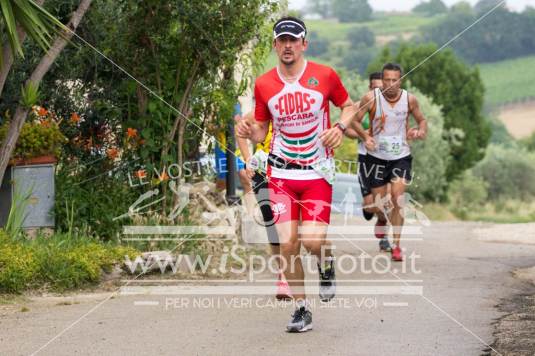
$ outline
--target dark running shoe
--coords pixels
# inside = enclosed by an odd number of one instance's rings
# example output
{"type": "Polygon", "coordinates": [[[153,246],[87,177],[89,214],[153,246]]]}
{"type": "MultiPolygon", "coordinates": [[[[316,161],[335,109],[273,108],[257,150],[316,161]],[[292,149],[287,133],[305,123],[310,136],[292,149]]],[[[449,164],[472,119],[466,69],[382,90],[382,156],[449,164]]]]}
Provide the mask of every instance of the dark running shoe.
{"type": "Polygon", "coordinates": [[[367,212],[367,211],[363,209],[363,215],[366,221],[368,221],[372,220],[375,214],[373,213],[367,212]]]}
{"type": "Polygon", "coordinates": [[[312,313],[304,307],[299,307],[301,308],[296,309],[290,321],[287,326],[287,332],[304,332],[312,330],[312,313]]]}
{"type": "Polygon", "coordinates": [[[387,252],[391,252],[391,246],[388,240],[388,237],[385,236],[384,238],[379,241],[379,247],[380,251],[387,252]]]}
{"type": "Polygon", "coordinates": [[[334,259],[331,259],[329,266],[323,270],[319,264],[318,265],[320,279],[319,292],[319,297],[322,302],[327,302],[331,300],[335,296],[336,292],[335,267],[334,269],[334,259]]]}

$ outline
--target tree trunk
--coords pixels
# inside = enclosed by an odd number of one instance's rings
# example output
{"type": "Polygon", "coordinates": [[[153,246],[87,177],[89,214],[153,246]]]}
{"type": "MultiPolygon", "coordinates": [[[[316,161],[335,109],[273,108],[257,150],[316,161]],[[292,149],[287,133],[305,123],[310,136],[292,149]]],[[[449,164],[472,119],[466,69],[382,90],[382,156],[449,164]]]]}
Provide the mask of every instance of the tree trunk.
{"type": "MultiPolygon", "coordinates": [[[[191,115],[188,105],[181,107],[183,113],[184,113],[185,117],[180,117],[178,128],[177,151],[177,158],[178,162],[177,163],[179,167],[183,167],[184,161],[184,137],[186,125],[188,120],[191,115]]],[[[179,202],[179,198],[175,193],[173,201],[173,206],[177,206],[179,202]]],[[[180,221],[181,216],[177,216],[177,221],[180,221]]],[[[180,181],[177,183],[180,184],[180,181]]],[[[183,172],[183,170],[180,171],[183,172]]]]}
{"type": "Polygon", "coordinates": [[[168,137],[168,139],[162,151],[162,157],[166,156],[169,150],[170,146],[170,142],[173,142],[179,126],[180,120],[185,119],[181,116],[184,115],[184,108],[189,107],[187,104],[197,78],[197,71],[201,61],[196,61],[193,66],[192,71],[190,75],[190,79],[188,81],[182,97],[181,102],[178,109],[181,114],[177,115],[175,119],[173,127],[168,137]]]}
{"type": "MultiPolygon", "coordinates": [[[[0,97],[1,97],[7,78],[13,64],[14,60],[14,55],[7,39],[2,46],[2,56],[3,62],[0,71],[0,97]]],[[[17,28],[17,32],[19,40],[22,45],[26,37],[26,33],[20,24],[17,28]]],[[[34,2],[38,5],[42,6],[45,0],[38,0],[34,2]]]]}
{"type": "MultiPolygon", "coordinates": [[[[14,54],[10,46],[8,41],[6,40],[2,47],[2,57],[3,63],[0,72],[0,97],[1,97],[7,78],[13,64],[14,60],[14,54]]],[[[20,43],[23,43],[26,37],[26,33],[21,26],[17,26],[17,31],[20,43]]]]}
{"type": "MultiPolygon", "coordinates": [[[[2,144],[0,150],[0,182],[2,182],[9,160],[13,152],[21,130],[25,120],[29,112],[29,109],[19,105],[11,122],[6,138],[2,144]]],[[[40,61],[28,80],[27,83],[31,83],[37,88],[45,75],[73,35],[73,32],[65,31],[58,36],[49,50],[40,61]]],[[[92,0],[82,0],[77,9],[73,14],[67,26],[74,32],[91,4],[92,0]]]]}
{"type": "Polygon", "coordinates": [[[136,89],[136,94],[138,101],[138,112],[140,116],[145,116],[147,112],[148,102],[149,98],[145,88],[138,84],[137,88],[136,89]]]}

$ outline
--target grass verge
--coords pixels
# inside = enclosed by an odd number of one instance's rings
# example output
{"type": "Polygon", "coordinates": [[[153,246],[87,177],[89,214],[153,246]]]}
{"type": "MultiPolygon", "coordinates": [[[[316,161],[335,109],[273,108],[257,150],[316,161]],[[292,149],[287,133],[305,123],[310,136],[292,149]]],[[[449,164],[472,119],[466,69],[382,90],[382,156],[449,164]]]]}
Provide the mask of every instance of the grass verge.
{"type": "Polygon", "coordinates": [[[20,293],[26,290],[43,287],[59,292],[98,283],[103,272],[110,271],[115,264],[122,263],[126,255],[134,258],[138,252],[132,248],[103,243],[93,239],[63,234],[56,234],[47,238],[40,236],[30,241],[23,238],[13,238],[0,229],[0,293],[20,293]]]}

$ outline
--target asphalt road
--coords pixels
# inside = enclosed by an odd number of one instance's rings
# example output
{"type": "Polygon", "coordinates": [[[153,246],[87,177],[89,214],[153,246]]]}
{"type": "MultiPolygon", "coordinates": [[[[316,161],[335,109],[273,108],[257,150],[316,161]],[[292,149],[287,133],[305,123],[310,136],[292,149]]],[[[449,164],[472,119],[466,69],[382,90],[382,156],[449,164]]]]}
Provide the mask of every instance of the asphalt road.
{"type": "MultiPolygon", "coordinates": [[[[404,242],[407,254],[416,253],[415,267],[404,273],[399,265],[391,265],[388,271],[381,270],[366,274],[361,270],[350,273],[338,272],[340,296],[329,304],[321,304],[315,294],[311,296],[314,330],[301,334],[287,334],[284,329],[292,311],[291,305],[278,305],[269,291],[270,283],[266,283],[267,292],[254,295],[238,282],[226,284],[225,295],[120,295],[110,298],[110,293],[53,298],[37,298],[25,304],[30,311],[20,312],[21,304],[0,306],[0,355],[28,355],[36,352],[40,355],[248,355],[412,355],[480,355],[494,342],[492,322],[501,315],[495,306],[505,297],[511,296],[523,288],[523,282],[512,277],[515,268],[535,265],[535,244],[507,241],[507,237],[499,234],[499,227],[472,223],[434,223],[413,241],[404,242]],[[485,239],[495,233],[495,239],[485,239]]],[[[334,241],[337,256],[349,261],[365,252],[370,259],[379,254],[375,240],[349,242],[343,239],[334,241]]],[[[309,273],[310,293],[314,293],[317,275],[309,273]]],[[[387,260],[382,257],[376,257],[381,265],[387,260]]],[[[206,281],[205,286],[223,285],[206,281]]],[[[155,290],[146,288],[147,294],[155,290]]],[[[526,229],[519,224],[516,229],[526,229]]],[[[190,289],[195,293],[195,284],[190,289]]]]}

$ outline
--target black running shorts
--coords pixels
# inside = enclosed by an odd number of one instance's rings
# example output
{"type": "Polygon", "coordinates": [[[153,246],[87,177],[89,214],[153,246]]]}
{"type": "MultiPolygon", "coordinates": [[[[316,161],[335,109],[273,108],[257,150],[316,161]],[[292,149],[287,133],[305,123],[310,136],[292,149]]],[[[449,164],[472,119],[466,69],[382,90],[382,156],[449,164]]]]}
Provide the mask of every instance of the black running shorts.
{"type": "Polygon", "coordinates": [[[370,171],[367,164],[368,159],[369,155],[358,154],[358,178],[361,191],[363,197],[364,197],[372,193],[371,190],[370,171]]]}
{"type": "Polygon", "coordinates": [[[368,154],[366,161],[367,174],[369,174],[370,188],[376,188],[381,187],[391,182],[397,178],[404,178],[406,182],[410,182],[412,178],[412,156],[410,155],[397,160],[383,160],[368,154]]]}

